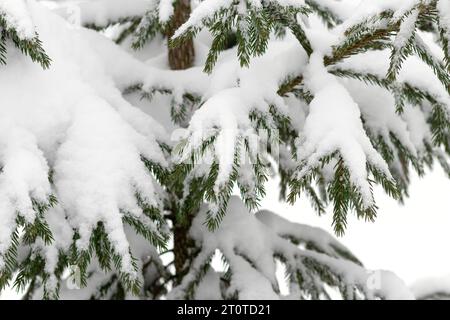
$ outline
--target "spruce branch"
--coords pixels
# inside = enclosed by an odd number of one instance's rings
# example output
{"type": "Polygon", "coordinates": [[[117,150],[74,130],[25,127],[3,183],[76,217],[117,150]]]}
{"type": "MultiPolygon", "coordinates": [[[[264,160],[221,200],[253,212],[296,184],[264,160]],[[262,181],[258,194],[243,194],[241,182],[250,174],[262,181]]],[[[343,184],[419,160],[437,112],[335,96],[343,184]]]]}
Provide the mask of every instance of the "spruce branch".
{"type": "Polygon", "coordinates": [[[11,41],[17,49],[21,51],[21,53],[30,57],[33,62],[37,62],[41,65],[43,69],[47,69],[50,67],[51,61],[50,57],[46,53],[44,49],[41,41],[37,33],[33,38],[29,39],[20,37],[17,31],[13,27],[9,26],[4,16],[4,14],[0,13],[0,65],[6,65],[7,42],[11,41]]]}

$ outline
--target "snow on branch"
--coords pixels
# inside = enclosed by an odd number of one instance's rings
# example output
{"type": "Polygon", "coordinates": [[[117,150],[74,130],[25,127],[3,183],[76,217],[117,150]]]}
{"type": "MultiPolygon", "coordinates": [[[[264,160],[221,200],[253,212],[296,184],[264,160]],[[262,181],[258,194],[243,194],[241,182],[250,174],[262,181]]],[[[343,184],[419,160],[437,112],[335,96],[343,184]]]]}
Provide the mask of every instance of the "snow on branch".
{"type": "MultiPolygon", "coordinates": [[[[181,158],[191,160],[191,166],[185,167],[185,171],[190,171],[205,158],[213,158],[214,164],[200,173],[207,176],[205,184],[214,187],[207,199],[215,204],[212,208],[222,217],[232,186],[244,167],[239,164],[239,145],[246,144],[245,132],[260,129],[261,120],[254,121],[255,111],[261,115],[281,133],[280,151],[285,154],[292,152],[297,159],[298,167],[292,166],[292,161],[281,159],[279,169],[284,185],[289,184],[291,189],[289,200],[294,203],[300,193],[306,192],[313,199],[320,213],[327,198],[333,202],[335,210],[334,222],[337,233],[342,233],[346,224],[346,212],[353,208],[361,218],[372,220],[376,217],[376,207],[372,193],[373,183],[380,183],[389,195],[399,199],[405,195],[409,172],[399,162],[400,153],[420,174],[431,155],[440,153],[433,145],[447,145],[448,123],[448,74],[439,60],[417,32],[416,25],[434,11],[431,3],[401,1],[372,4],[367,8],[361,7],[344,23],[321,38],[314,39],[310,50],[296,37],[308,56],[313,50],[325,53],[321,57],[319,52],[310,57],[309,67],[322,65],[323,72],[307,69],[302,61],[298,72],[283,73],[285,82],[278,82],[278,93],[287,99],[292,94],[309,105],[304,109],[306,120],[295,126],[288,107],[279,97],[261,95],[253,100],[253,87],[264,88],[267,80],[261,73],[247,81],[244,77],[238,77],[239,84],[237,88],[230,87],[234,74],[233,68],[222,74],[215,70],[211,78],[211,88],[216,90],[214,73],[218,74],[227,85],[219,87],[222,91],[213,95],[194,112],[189,127],[188,139],[184,139],[180,149],[187,150],[181,158]],[[358,56],[365,57],[372,52],[374,56],[373,60],[390,61],[390,68],[378,68],[373,74],[352,69],[339,69],[339,65],[358,56]],[[417,86],[414,81],[402,77],[402,64],[412,65],[407,70],[416,70],[416,57],[408,58],[415,53],[435,74],[427,85],[417,86]],[[421,118],[410,106],[431,104],[433,112],[421,118]],[[430,120],[432,130],[421,130],[421,135],[412,138],[412,127],[430,120]],[[381,89],[368,88],[352,82],[342,83],[340,78],[349,78],[380,87],[381,89]],[[368,96],[377,97],[386,108],[385,112],[378,112],[368,96]],[[320,200],[313,185],[317,180],[327,196],[320,200]],[[309,79],[307,75],[325,75],[321,86],[309,79]],[[385,55],[387,47],[396,47],[390,58],[385,55]],[[295,144],[289,136],[300,136],[295,144]],[[231,127],[226,136],[224,127],[231,127]],[[220,190],[227,191],[217,198],[220,190]],[[343,200],[349,193],[351,199],[343,200]],[[255,87],[246,85],[255,82],[255,87]]],[[[222,21],[220,4],[219,8],[210,15],[210,21],[222,21]]],[[[270,47],[262,57],[252,61],[269,61],[270,47]]],[[[253,179],[265,173],[254,166],[253,179]]],[[[236,53],[242,64],[242,50],[237,42],[236,53]]],[[[216,70],[227,69],[227,64],[219,60],[216,70]]],[[[314,37],[313,30],[305,29],[305,36],[314,37]]],[[[274,92],[272,87],[261,92],[274,92]]],[[[252,62],[247,71],[253,73],[252,62]]],[[[189,29],[189,22],[184,26],[189,29]]]]}
{"type": "MultiPolygon", "coordinates": [[[[2,123],[0,137],[2,147],[0,157],[2,172],[0,177],[1,217],[0,260],[0,287],[4,287],[12,276],[16,265],[30,261],[17,261],[17,248],[20,242],[31,246],[33,254],[29,257],[37,264],[53,245],[69,259],[63,260],[79,266],[85,274],[94,252],[99,259],[101,267],[106,270],[116,268],[125,284],[132,288],[137,286],[136,266],[124,228],[127,224],[157,247],[164,247],[167,237],[159,211],[164,196],[158,180],[167,163],[159,142],[164,142],[163,131],[152,119],[123,99],[114,77],[122,65],[132,66],[136,63],[113,44],[100,36],[85,30],[68,28],[64,21],[36,3],[30,9],[37,30],[53,62],[51,70],[45,71],[30,62],[11,60],[0,72],[2,94],[0,98],[2,123]],[[57,224],[50,224],[45,213],[57,209],[58,221],[66,219],[70,228],[69,241],[59,242],[57,224]],[[111,57],[105,60],[97,54],[103,50],[111,57]],[[19,227],[25,230],[24,237],[17,238],[19,227]],[[107,61],[114,61],[114,65],[106,65],[107,61]],[[97,241],[101,241],[103,246],[97,247],[97,241]],[[60,46],[67,41],[71,46],[60,46]],[[109,48],[94,49],[105,45],[109,48]]],[[[58,254],[51,260],[42,259],[47,279],[55,269],[60,258],[58,254]]],[[[18,281],[29,274],[25,268],[18,281]]]]}
{"type": "Polygon", "coordinates": [[[264,175],[264,162],[267,158],[268,149],[259,145],[266,131],[267,138],[273,142],[272,148],[278,143],[278,121],[287,121],[288,107],[278,93],[279,85],[291,74],[297,73],[302,66],[302,48],[294,41],[288,44],[274,43],[264,57],[254,59],[247,70],[239,70],[237,61],[228,62],[218,68],[212,76],[209,92],[211,96],[194,114],[178,148],[179,152],[177,161],[184,170],[200,171],[194,175],[202,175],[211,183],[213,188],[205,190],[211,206],[211,225],[215,227],[223,215],[232,186],[236,183],[240,187],[244,197],[251,207],[255,207],[259,196],[257,191],[265,180],[256,177],[264,175]],[[282,63],[286,60],[297,61],[289,66],[282,63]],[[247,170],[251,171],[247,180],[242,174],[247,170]],[[237,74],[230,74],[230,70],[236,70],[237,74]]]}
{"type": "Polygon", "coordinates": [[[90,1],[90,0],[74,1],[70,0],[54,4],[53,8],[54,12],[73,23],[74,23],[96,29],[102,29],[116,23],[131,21],[137,19],[138,21],[157,0],[127,0],[126,2],[122,0],[104,0],[90,1]]]}
{"type": "Polygon", "coordinates": [[[443,49],[444,51],[447,68],[449,68],[450,64],[450,44],[449,46],[450,40],[450,5],[447,1],[443,0],[438,0],[436,6],[439,13],[438,18],[438,23],[440,31],[440,38],[443,45],[443,49]]]}
{"type": "Polygon", "coordinates": [[[238,49],[237,53],[241,66],[248,66],[252,57],[260,56],[266,51],[271,32],[278,29],[289,28],[299,41],[307,53],[311,54],[311,46],[303,27],[297,20],[297,14],[304,14],[308,12],[303,1],[272,0],[268,1],[254,1],[208,0],[201,3],[195,8],[187,21],[173,34],[171,46],[177,46],[188,38],[193,38],[204,26],[213,34],[213,42],[205,66],[205,72],[211,73],[220,53],[225,50],[228,38],[234,31],[236,36],[238,49]]]}
{"type": "Polygon", "coordinates": [[[35,29],[33,24],[32,19],[28,11],[27,1],[23,0],[2,0],[0,3],[0,11],[6,23],[11,29],[15,29],[19,38],[24,39],[32,39],[35,35],[35,29]]]}
{"type": "Polygon", "coordinates": [[[30,2],[23,0],[2,0],[0,3],[0,30],[2,34],[2,38],[0,40],[0,65],[6,64],[7,60],[7,53],[10,46],[10,42],[14,44],[14,46],[24,54],[29,56],[34,61],[40,63],[43,68],[48,68],[50,64],[51,60],[44,50],[41,41],[36,32],[32,16],[29,11],[30,2]]]}
{"type": "Polygon", "coordinates": [[[332,182],[329,187],[330,196],[334,203],[334,225],[337,233],[341,234],[345,226],[345,214],[352,205],[360,215],[372,220],[376,211],[372,191],[372,187],[368,179],[368,167],[378,179],[383,180],[382,184],[387,187],[387,191],[393,195],[397,193],[395,185],[386,162],[373,147],[365,132],[360,119],[360,110],[349,93],[338,81],[336,77],[328,73],[323,64],[323,57],[318,54],[314,54],[305,73],[305,83],[315,97],[310,104],[310,113],[306,119],[297,150],[297,157],[300,164],[292,189],[290,200],[294,201],[296,196],[303,187],[303,180],[309,180],[314,171],[321,170],[334,158],[336,171],[334,177],[328,177],[332,182]],[[348,192],[353,195],[351,201],[346,201],[340,192],[348,192]],[[350,185],[343,191],[342,185],[346,184],[350,185]]]}
{"type": "MultiPolygon", "coordinates": [[[[194,220],[190,233],[199,248],[188,274],[183,279],[182,283],[172,291],[170,298],[189,298],[201,283],[208,272],[210,259],[218,249],[228,267],[221,280],[223,284],[221,293],[222,297],[237,297],[241,299],[329,298],[324,282],[339,291],[346,298],[412,299],[412,295],[401,280],[391,273],[383,271],[371,272],[363,268],[358,260],[343,246],[325,231],[307,226],[291,223],[271,212],[262,211],[254,215],[248,212],[243,202],[238,197],[231,197],[226,216],[218,229],[212,233],[203,223],[207,210],[205,206],[194,220]],[[286,265],[290,287],[290,294],[286,297],[280,294],[279,285],[275,276],[277,259],[286,265]]],[[[208,277],[209,281],[217,281],[212,277],[208,277]]]]}
{"type": "Polygon", "coordinates": [[[37,287],[43,297],[52,299],[67,293],[63,280],[64,271],[70,269],[81,286],[80,297],[125,298],[130,293],[158,298],[166,295],[171,284],[182,282],[169,297],[199,297],[210,287],[215,298],[281,298],[275,273],[276,263],[283,263],[289,275],[290,298],[329,298],[329,285],[348,298],[379,298],[412,297],[399,280],[388,272],[377,272],[375,279],[346,248],[322,230],[290,223],[267,211],[252,215],[266,191],[265,183],[272,173],[280,176],[282,199],[293,201],[306,194],[320,214],[331,203],[336,234],[343,234],[350,210],[368,221],[376,218],[376,206],[372,188],[379,183],[386,193],[400,200],[406,195],[411,167],[421,174],[437,160],[450,176],[449,57],[449,10],[446,0],[361,1],[287,0],[206,0],[190,7],[194,10],[172,39],[167,39],[177,3],[171,0],[116,0],[45,2],[52,10],[44,9],[43,2],[0,0],[0,88],[0,169],[0,289],[13,282],[18,289],[37,287]],[[157,252],[168,245],[169,226],[177,226],[194,217],[190,233],[195,242],[181,276],[173,273],[161,260],[157,252]],[[194,67],[184,70],[167,70],[166,54],[184,41],[196,35],[194,67]],[[172,136],[160,123],[132,104],[145,105],[130,98],[131,91],[148,98],[164,93],[144,111],[171,120],[167,127],[176,129],[172,136]],[[219,250],[229,268],[223,273],[210,270],[210,259],[219,250]],[[15,53],[19,50],[40,66],[15,53]],[[233,196],[236,186],[242,200],[233,196]],[[140,51],[133,54],[127,44],[140,51]]]}
{"type": "Polygon", "coordinates": [[[401,64],[408,54],[412,54],[412,48],[414,41],[416,26],[419,14],[419,10],[416,8],[406,14],[401,23],[400,27],[393,44],[393,48],[392,55],[390,59],[391,63],[390,67],[388,71],[387,78],[392,80],[395,79],[396,75],[399,71],[401,67],[401,64]]]}

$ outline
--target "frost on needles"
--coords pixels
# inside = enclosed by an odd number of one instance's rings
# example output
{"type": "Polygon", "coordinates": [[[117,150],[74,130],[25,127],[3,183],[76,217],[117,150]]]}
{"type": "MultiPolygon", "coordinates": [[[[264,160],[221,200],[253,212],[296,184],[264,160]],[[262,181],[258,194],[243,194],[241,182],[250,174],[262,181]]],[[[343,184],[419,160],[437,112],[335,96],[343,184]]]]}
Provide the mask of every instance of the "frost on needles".
{"type": "Polygon", "coordinates": [[[258,211],[268,178],[280,180],[280,198],[293,204],[307,197],[320,215],[330,206],[336,235],[344,234],[348,213],[373,222],[378,211],[372,189],[379,184],[387,194],[400,201],[407,197],[410,169],[422,174],[437,161],[450,176],[449,110],[450,106],[450,6],[447,0],[203,0],[92,0],[76,1],[0,0],[0,290],[12,285],[29,298],[80,298],[111,299],[138,298],[293,299],[330,298],[334,289],[345,299],[388,298],[414,298],[413,294],[392,272],[369,272],[351,252],[324,230],[292,223],[269,211],[258,211]],[[279,280],[275,277],[277,263],[285,266],[289,295],[281,295],[279,280]],[[211,260],[218,253],[224,262],[223,270],[213,270],[211,260]]]}

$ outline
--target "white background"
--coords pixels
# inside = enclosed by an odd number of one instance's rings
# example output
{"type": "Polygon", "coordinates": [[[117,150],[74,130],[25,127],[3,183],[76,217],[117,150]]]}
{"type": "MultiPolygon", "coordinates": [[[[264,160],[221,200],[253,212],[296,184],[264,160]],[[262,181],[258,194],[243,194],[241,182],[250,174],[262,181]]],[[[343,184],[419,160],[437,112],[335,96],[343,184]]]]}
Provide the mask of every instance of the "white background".
{"type": "MultiPolygon", "coordinates": [[[[450,275],[450,251],[447,247],[450,243],[450,181],[440,167],[436,166],[433,171],[420,178],[413,174],[410,189],[410,196],[403,205],[385,195],[380,188],[375,188],[375,197],[379,208],[377,220],[373,223],[359,220],[353,215],[349,215],[347,231],[340,240],[370,269],[381,269],[393,271],[409,285],[417,281],[429,278],[444,277],[450,275]]],[[[278,202],[277,197],[272,190],[278,190],[275,181],[267,188],[268,196],[261,205],[266,208],[278,213],[293,221],[319,226],[331,232],[332,217],[331,212],[324,216],[318,217],[309,204],[307,198],[301,198],[294,207],[278,202]]]]}

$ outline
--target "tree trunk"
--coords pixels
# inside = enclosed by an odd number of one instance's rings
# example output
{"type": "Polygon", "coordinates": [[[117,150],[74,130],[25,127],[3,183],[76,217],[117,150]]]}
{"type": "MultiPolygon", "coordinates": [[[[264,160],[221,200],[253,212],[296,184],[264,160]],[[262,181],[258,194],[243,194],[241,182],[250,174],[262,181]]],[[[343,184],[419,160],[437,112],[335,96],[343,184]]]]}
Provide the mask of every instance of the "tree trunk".
{"type": "MultiPolygon", "coordinates": [[[[173,227],[174,237],[174,263],[177,281],[181,279],[183,274],[186,270],[186,263],[189,258],[189,253],[190,241],[188,236],[188,232],[192,221],[192,216],[190,215],[182,222],[175,218],[173,227]]],[[[195,55],[193,40],[190,39],[174,48],[169,47],[169,51],[168,55],[169,65],[172,70],[182,70],[192,67],[194,61],[195,55]]],[[[174,5],[174,14],[167,30],[167,37],[170,38],[174,33],[189,17],[191,11],[190,0],[178,0],[174,5]]],[[[175,197],[178,203],[173,204],[174,209],[179,207],[179,198],[175,197]]]]}
{"type": "Polygon", "coordinates": [[[181,280],[183,274],[186,270],[186,263],[189,258],[189,247],[190,241],[188,235],[190,225],[185,225],[177,221],[176,221],[174,225],[174,263],[176,274],[176,279],[177,281],[181,280]]]}
{"type": "MultiPolygon", "coordinates": [[[[169,64],[172,70],[181,70],[186,69],[192,67],[194,61],[195,55],[193,40],[191,39],[185,41],[177,47],[173,48],[169,48],[169,64]]],[[[191,11],[190,0],[178,0],[174,5],[174,13],[168,28],[167,33],[168,38],[172,37],[175,32],[180,26],[186,22],[189,17],[191,11]]]]}

